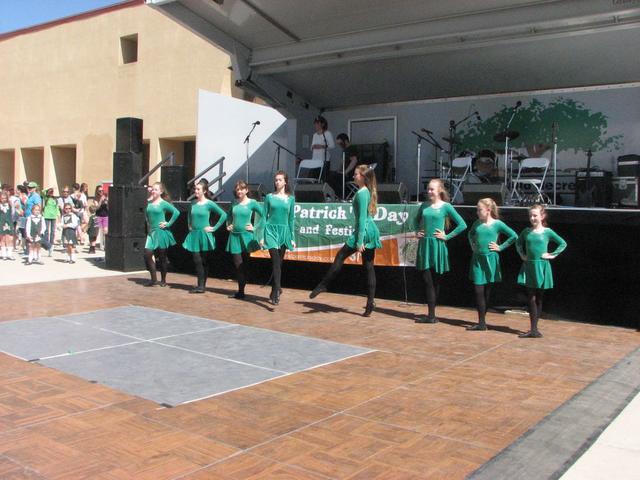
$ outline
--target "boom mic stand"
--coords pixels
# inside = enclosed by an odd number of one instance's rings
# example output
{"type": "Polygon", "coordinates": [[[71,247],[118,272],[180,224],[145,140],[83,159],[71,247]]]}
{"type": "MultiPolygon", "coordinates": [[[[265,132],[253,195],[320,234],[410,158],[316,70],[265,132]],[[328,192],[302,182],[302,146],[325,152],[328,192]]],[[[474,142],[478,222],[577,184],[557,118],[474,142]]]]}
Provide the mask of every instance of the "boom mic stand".
{"type": "Polygon", "coordinates": [[[429,139],[414,131],[410,132],[417,137],[417,145],[416,149],[417,149],[416,153],[417,157],[417,179],[416,202],[420,204],[420,186],[421,180],[420,173],[421,151],[421,146],[422,140],[434,146],[436,145],[429,139]]]}
{"type": "Polygon", "coordinates": [[[247,135],[244,141],[244,143],[246,146],[246,183],[250,183],[249,175],[250,171],[249,166],[250,161],[249,150],[250,137],[258,124],[261,122],[254,122],[251,129],[247,135]]]}

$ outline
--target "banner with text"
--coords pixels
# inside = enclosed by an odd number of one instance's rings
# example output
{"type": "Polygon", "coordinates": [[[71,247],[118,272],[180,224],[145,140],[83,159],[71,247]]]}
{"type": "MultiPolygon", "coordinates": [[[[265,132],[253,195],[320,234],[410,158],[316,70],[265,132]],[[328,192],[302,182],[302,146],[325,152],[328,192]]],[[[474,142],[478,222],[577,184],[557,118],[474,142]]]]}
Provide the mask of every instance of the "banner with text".
{"type": "MultiPolygon", "coordinates": [[[[295,207],[295,215],[296,249],[292,252],[287,252],[286,259],[301,261],[331,263],[339,249],[353,232],[354,218],[351,204],[331,203],[298,203],[295,207]]],[[[374,220],[380,232],[382,247],[376,251],[375,264],[379,266],[394,266],[415,265],[417,246],[417,238],[411,226],[418,211],[418,204],[386,204],[379,205],[374,220]]],[[[361,263],[360,254],[354,254],[345,263],[361,263]]],[[[269,258],[269,253],[265,250],[252,253],[252,256],[269,258]]]]}

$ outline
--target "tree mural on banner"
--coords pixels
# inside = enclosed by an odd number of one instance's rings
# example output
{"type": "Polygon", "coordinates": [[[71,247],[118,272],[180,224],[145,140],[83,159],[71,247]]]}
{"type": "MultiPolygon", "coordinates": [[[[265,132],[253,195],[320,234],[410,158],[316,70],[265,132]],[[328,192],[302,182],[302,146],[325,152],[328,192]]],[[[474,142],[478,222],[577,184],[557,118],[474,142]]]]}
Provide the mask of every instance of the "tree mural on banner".
{"type": "MultiPolygon", "coordinates": [[[[552,125],[555,121],[558,125],[558,150],[572,150],[576,153],[590,149],[594,152],[621,150],[623,135],[608,135],[608,117],[601,112],[592,112],[581,102],[567,98],[559,97],[546,105],[537,99],[532,99],[528,105],[519,108],[508,130],[516,130],[520,135],[509,144],[513,147],[518,148],[542,144],[552,147],[552,125]]],[[[495,142],[493,138],[497,133],[502,132],[513,112],[513,107],[505,106],[490,117],[483,121],[475,120],[469,123],[467,127],[458,131],[457,136],[461,146],[466,149],[477,151],[488,148],[500,150],[500,142],[495,142]]]]}

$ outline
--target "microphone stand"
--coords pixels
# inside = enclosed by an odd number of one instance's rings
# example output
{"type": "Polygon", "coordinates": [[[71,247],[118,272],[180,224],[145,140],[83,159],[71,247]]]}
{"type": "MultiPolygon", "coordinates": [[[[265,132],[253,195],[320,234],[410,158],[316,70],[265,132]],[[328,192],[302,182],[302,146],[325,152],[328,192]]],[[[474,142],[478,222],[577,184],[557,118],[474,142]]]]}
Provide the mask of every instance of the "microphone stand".
{"type": "Polygon", "coordinates": [[[246,137],[244,141],[244,143],[246,146],[246,179],[247,183],[250,183],[249,176],[250,171],[249,168],[249,158],[250,160],[249,151],[249,147],[250,137],[253,132],[258,124],[259,123],[253,123],[251,129],[246,137]]]}
{"type": "MultiPolygon", "coordinates": [[[[451,167],[453,163],[453,159],[455,158],[454,145],[453,141],[455,140],[456,131],[458,126],[470,119],[472,116],[476,115],[476,112],[473,112],[457,122],[454,120],[450,120],[449,125],[449,138],[451,142],[450,145],[449,156],[450,168],[449,172],[451,174],[446,177],[451,177],[452,173],[451,167]]],[[[450,178],[447,178],[447,182],[451,180],[450,178]]],[[[441,149],[444,153],[444,149],[441,149]]]]}
{"type": "Polygon", "coordinates": [[[304,160],[300,157],[294,152],[285,147],[273,139],[272,142],[277,145],[277,170],[280,170],[280,153],[281,149],[284,150],[296,158],[296,159],[300,161],[304,160]]]}
{"type": "Polygon", "coordinates": [[[420,173],[421,149],[421,142],[424,141],[434,146],[436,146],[430,140],[424,137],[415,131],[411,131],[417,138],[417,185],[416,202],[420,204],[420,184],[421,180],[420,173]]]}
{"type": "MultiPolygon", "coordinates": [[[[518,105],[514,109],[510,118],[505,127],[503,131],[505,136],[505,142],[504,165],[504,184],[509,192],[510,186],[507,180],[507,165],[508,153],[509,137],[508,132],[509,134],[509,128],[517,112],[518,105]]],[[[510,194],[509,199],[510,203],[512,198],[510,194]]],[[[509,164],[511,167],[511,159],[509,159],[509,164]]]]}
{"type": "Polygon", "coordinates": [[[553,205],[556,206],[557,204],[557,148],[558,138],[557,134],[558,128],[558,123],[553,121],[552,126],[552,131],[553,153],[553,205]]]}
{"type": "MultiPolygon", "coordinates": [[[[438,160],[441,158],[440,153],[447,153],[451,154],[453,149],[452,145],[449,152],[446,151],[433,136],[431,133],[427,133],[427,135],[432,142],[429,142],[434,146],[436,154],[435,166],[440,178],[444,178],[444,166],[441,160],[438,160]]],[[[451,168],[452,163],[450,163],[451,168]]]]}

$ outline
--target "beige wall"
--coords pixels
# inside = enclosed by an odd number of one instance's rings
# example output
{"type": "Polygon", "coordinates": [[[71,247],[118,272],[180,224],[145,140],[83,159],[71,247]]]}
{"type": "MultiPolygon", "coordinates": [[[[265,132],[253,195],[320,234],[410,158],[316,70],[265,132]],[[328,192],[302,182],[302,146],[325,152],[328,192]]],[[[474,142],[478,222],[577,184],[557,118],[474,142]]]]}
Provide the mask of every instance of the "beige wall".
{"type": "Polygon", "coordinates": [[[199,88],[230,95],[232,91],[228,55],[190,32],[151,7],[139,5],[13,37],[0,42],[0,92],[0,152],[0,175],[10,174],[5,158],[16,150],[13,182],[34,180],[57,189],[61,181],[68,182],[69,173],[61,155],[72,155],[51,146],[65,145],[75,152],[75,180],[88,183],[92,191],[97,182],[112,178],[112,154],[115,147],[115,118],[131,116],[142,118],[144,122],[143,136],[150,142],[150,166],[155,165],[161,158],[160,138],[194,139],[196,134],[197,94],[199,88]],[[120,37],[138,33],[138,62],[129,64],[121,64],[120,37]]]}

